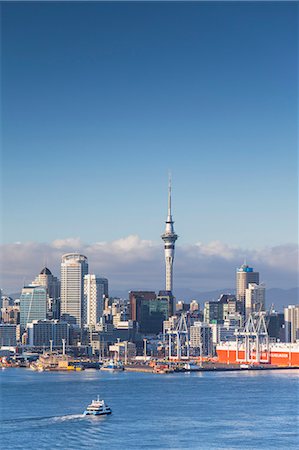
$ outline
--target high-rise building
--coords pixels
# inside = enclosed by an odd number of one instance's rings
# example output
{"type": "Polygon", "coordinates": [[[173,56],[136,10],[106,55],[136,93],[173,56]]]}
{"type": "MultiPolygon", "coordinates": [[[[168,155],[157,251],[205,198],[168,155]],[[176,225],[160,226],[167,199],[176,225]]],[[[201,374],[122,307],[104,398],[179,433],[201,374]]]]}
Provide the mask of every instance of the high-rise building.
{"type": "Polygon", "coordinates": [[[30,285],[23,288],[20,298],[20,325],[26,329],[28,323],[30,323],[34,320],[45,320],[47,312],[47,291],[45,286],[38,286],[30,285]]]}
{"type": "Polygon", "coordinates": [[[70,325],[65,322],[61,322],[57,320],[45,320],[43,321],[34,321],[28,325],[27,331],[28,333],[28,338],[27,338],[29,346],[33,346],[42,347],[42,346],[49,347],[50,344],[51,339],[53,347],[62,347],[62,342],[64,338],[66,345],[69,345],[70,339],[70,325]]]}
{"type": "Polygon", "coordinates": [[[59,319],[60,315],[60,282],[57,277],[53,276],[50,270],[46,267],[44,267],[39,274],[32,283],[32,285],[45,286],[47,290],[48,300],[48,316],[54,319],[59,319]]]}
{"type": "Polygon", "coordinates": [[[237,301],[242,305],[241,311],[244,316],[245,314],[245,304],[246,290],[248,287],[249,283],[254,283],[258,285],[259,283],[259,272],[254,272],[253,268],[249,267],[247,264],[243,264],[240,268],[237,269],[236,276],[236,295],[237,301]]]}
{"type": "Polygon", "coordinates": [[[69,253],[62,256],[61,271],[61,319],[80,327],[83,325],[84,283],[84,276],[88,274],[88,264],[87,257],[83,255],[75,253],[69,253]]]}
{"type": "Polygon", "coordinates": [[[223,303],[222,303],[218,301],[208,301],[204,303],[204,322],[208,324],[215,323],[222,324],[223,322],[223,303]]]}
{"type": "Polygon", "coordinates": [[[7,346],[11,347],[16,346],[17,341],[16,336],[17,325],[13,324],[0,324],[0,347],[7,346]]]}
{"type": "Polygon", "coordinates": [[[166,283],[165,290],[172,293],[173,289],[173,267],[175,248],[175,242],[178,237],[174,230],[174,221],[172,220],[171,207],[171,181],[169,178],[168,197],[168,211],[165,230],[161,237],[164,242],[165,259],[166,277],[166,283]]]}
{"type": "Polygon", "coordinates": [[[203,356],[208,356],[212,355],[213,351],[212,332],[211,326],[209,324],[201,322],[195,322],[190,328],[190,347],[193,349],[198,349],[198,355],[203,356]]]}
{"type": "Polygon", "coordinates": [[[91,325],[96,325],[99,321],[103,313],[103,305],[104,297],[108,296],[108,280],[104,278],[100,278],[93,274],[87,274],[84,278],[84,305],[83,309],[84,325],[90,326],[91,325]]]}
{"type": "Polygon", "coordinates": [[[293,343],[297,341],[295,340],[299,340],[299,305],[290,305],[286,308],[284,308],[285,331],[286,335],[286,342],[293,343]]]}
{"type": "Polygon", "coordinates": [[[142,301],[145,300],[151,300],[156,299],[156,293],[153,291],[130,291],[129,293],[130,309],[130,316],[131,320],[135,321],[140,322],[141,318],[141,311],[142,301]]]}
{"type": "Polygon", "coordinates": [[[265,286],[264,284],[248,283],[248,287],[245,291],[245,313],[246,319],[248,318],[250,314],[256,312],[265,311],[265,286]]]}

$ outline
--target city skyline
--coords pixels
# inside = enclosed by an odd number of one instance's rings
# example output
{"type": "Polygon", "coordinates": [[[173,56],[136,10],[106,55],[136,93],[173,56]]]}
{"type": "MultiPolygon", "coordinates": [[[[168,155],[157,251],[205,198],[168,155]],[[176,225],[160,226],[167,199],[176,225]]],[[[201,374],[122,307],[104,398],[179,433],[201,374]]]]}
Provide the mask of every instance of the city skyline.
{"type": "Polygon", "coordinates": [[[176,252],[174,289],[187,286],[201,290],[234,286],[234,271],[245,259],[260,272],[267,287],[298,287],[297,186],[297,42],[296,4],[254,3],[124,4],[95,3],[85,4],[3,4],[3,73],[2,230],[1,235],[2,273],[1,286],[9,292],[35,276],[46,262],[57,277],[60,254],[77,251],[87,255],[95,273],[108,277],[115,289],[163,287],[163,250],[159,241],[163,230],[161,224],[165,214],[167,173],[171,168],[174,182],[174,212],[179,240],[176,252]]]}

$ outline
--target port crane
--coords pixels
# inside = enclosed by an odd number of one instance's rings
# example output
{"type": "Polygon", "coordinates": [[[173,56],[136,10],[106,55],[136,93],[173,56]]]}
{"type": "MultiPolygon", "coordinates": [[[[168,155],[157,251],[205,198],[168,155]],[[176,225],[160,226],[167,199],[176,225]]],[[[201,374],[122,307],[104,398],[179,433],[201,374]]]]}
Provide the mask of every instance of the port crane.
{"type": "Polygon", "coordinates": [[[251,313],[248,318],[243,329],[235,333],[236,337],[236,359],[238,362],[255,363],[269,363],[269,337],[265,319],[265,312],[261,311],[256,313],[251,313]],[[240,351],[241,347],[246,350],[242,359],[240,351]]]}
{"type": "Polygon", "coordinates": [[[177,324],[167,330],[168,340],[169,360],[174,359],[180,360],[183,359],[189,359],[189,333],[186,320],[186,314],[181,314],[180,318],[178,319],[177,324]]]}

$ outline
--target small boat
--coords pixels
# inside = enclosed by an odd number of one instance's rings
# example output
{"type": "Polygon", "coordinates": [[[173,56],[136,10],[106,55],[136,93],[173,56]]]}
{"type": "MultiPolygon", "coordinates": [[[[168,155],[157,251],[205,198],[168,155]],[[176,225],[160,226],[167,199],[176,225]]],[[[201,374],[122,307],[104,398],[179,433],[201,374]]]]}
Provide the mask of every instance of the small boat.
{"type": "Polygon", "coordinates": [[[199,371],[200,369],[200,368],[197,364],[191,363],[186,363],[184,366],[185,371],[191,372],[192,371],[199,371]]]}
{"type": "Polygon", "coordinates": [[[111,408],[107,405],[106,405],[104,400],[100,400],[98,395],[97,400],[92,400],[92,402],[91,404],[87,406],[86,410],[84,411],[84,415],[92,415],[96,416],[103,415],[108,415],[112,413],[111,408]]]}
{"type": "Polygon", "coordinates": [[[124,370],[124,368],[122,362],[118,361],[119,362],[113,362],[112,360],[106,364],[105,364],[100,368],[101,372],[102,370],[111,371],[120,371],[124,370]]]}

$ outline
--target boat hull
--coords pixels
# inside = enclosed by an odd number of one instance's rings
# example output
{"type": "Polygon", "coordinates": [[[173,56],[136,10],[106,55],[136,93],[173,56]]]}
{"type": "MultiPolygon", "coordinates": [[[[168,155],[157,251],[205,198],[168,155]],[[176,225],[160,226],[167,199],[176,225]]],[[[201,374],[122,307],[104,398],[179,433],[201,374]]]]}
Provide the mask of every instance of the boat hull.
{"type": "Polygon", "coordinates": [[[90,415],[94,416],[98,416],[109,415],[113,412],[110,410],[111,411],[102,412],[98,412],[94,411],[94,412],[89,411],[85,411],[84,414],[84,416],[90,415]]]}
{"type": "MultiPolygon", "coordinates": [[[[289,367],[295,367],[299,366],[299,343],[270,343],[268,356],[263,350],[261,353],[261,363],[267,360],[267,363],[271,365],[289,367]]],[[[228,364],[249,363],[255,360],[255,353],[251,351],[251,361],[245,361],[245,350],[243,345],[237,352],[237,346],[235,342],[228,343],[222,343],[216,346],[216,350],[218,358],[218,362],[228,364]]]]}

